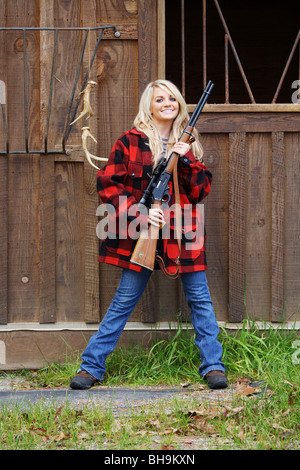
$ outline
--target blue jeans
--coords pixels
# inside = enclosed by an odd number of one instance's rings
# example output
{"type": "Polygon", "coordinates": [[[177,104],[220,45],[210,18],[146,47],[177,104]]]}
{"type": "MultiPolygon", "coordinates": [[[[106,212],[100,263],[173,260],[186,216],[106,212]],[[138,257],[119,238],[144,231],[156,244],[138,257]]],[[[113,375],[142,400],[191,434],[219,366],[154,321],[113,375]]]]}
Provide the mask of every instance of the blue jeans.
{"type": "MultiPolygon", "coordinates": [[[[82,355],[82,363],[80,369],[84,369],[96,378],[102,381],[105,371],[105,362],[107,357],[114,349],[133,310],[141,297],[152,272],[146,269],[139,273],[132,270],[124,269],[121,277],[119,286],[106,314],[101,323],[98,332],[91,337],[88,345],[82,355]]],[[[210,370],[220,370],[224,372],[225,368],[222,359],[222,347],[217,338],[219,329],[215,316],[206,279],[205,270],[191,273],[182,273],[181,278],[188,303],[191,310],[191,319],[195,332],[195,343],[199,349],[201,361],[199,369],[199,374],[204,377],[210,370]]]]}

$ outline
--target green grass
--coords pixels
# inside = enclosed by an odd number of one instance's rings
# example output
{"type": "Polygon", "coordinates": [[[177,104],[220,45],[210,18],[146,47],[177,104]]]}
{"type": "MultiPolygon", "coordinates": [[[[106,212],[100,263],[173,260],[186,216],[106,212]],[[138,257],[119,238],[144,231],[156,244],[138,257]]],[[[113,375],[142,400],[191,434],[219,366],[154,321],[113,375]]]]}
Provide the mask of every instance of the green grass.
{"type": "MultiPolygon", "coordinates": [[[[299,449],[299,404],[300,366],[295,359],[295,341],[298,337],[296,330],[285,331],[279,327],[260,331],[254,322],[231,334],[223,329],[219,332],[223,348],[223,357],[231,384],[261,380],[265,381],[272,390],[271,394],[252,396],[237,395],[230,404],[205,401],[201,394],[175,398],[130,410],[130,416],[114,416],[112,407],[105,408],[89,403],[79,408],[73,408],[67,403],[63,406],[47,406],[43,403],[29,406],[25,411],[17,406],[0,406],[0,449],[156,449],[180,449],[186,439],[208,439],[210,448],[255,449],[299,449]]],[[[199,358],[193,335],[183,325],[179,325],[178,330],[166,339],[158,339],[147,349],[137,346],[117,349],[108,359],[104,386],[122,386],[131,387],[158,385],[179,386],[184,382],[189,382],[194,386],[205,382],[198,377],[199,358]]],[[[80,358],[69,353],[69,358],[63,363],[52,363],[37,371],[19,371],[11,375],[25,378],[28,387],[51,387],[68,386],[80,363],[80,358]]],[[[8,375],[2,371],[2,376],[8,375]]]]}

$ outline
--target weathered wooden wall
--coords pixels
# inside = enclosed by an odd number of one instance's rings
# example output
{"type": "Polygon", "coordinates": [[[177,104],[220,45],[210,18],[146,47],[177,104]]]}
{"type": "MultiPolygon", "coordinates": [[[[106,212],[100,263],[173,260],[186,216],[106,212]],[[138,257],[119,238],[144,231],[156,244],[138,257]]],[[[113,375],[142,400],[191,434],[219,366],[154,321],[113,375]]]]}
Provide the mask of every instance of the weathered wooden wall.
{"type": "Polygon", "coordinates": [[[202,113],[197,127],[201,131],[206,154],[206,162],[214,176],[212,191],[206,203],[205,218],[208,236],[207,248],[208,254],[208,277],[218,319],[237,323],[244,318],[277,322],[299,320],[300,286],[299,215],[296,210],[299,199],[299,159],[300,143],[299,113],[237,113],[230,115],[226,113],[202,113]]]}
{"type": "MultiPolygon", "coordinates": [[[[24,149],[25,132],[23,62],[24,47],[22,31],[0,32],[0,77],[7,85],[7,103],[9,155],[0,155],[0,324],[0,368],[36,367],[44,361],[57,359],[66,351],[66,343],[75,349],[81,349],[104,315],[118,284],[120,269],[98,264],[97,207],[100,202],[96,191],[95,170],[84,160],[80,137],[80,123],[71,130],[67,153],[40,153],[47,124],[47,108],[54,41],[54,35],[48,31],[27,33],[26,42],[28,105],[28,148],[35,153],[17,154],[24,149]]],[[[208,279],[218,321],[239,322],[248,314],[250,318],[276,321],[299,318],[300,290],[300,259],[298,203],[300,195],[299,174],[299,113],[260,112],[260,108],[234,112],[220,112],[208,107],[198,122],[205,151],[205,162],[214,175],[212,191],[205,203],[205,216],[208,238],[208,279]]],[[[111,30],[104,33],[90,76],[98,85],[92,96],[92,104],[95,114],[88,123],[99,145],[90,144],[92,153],[107,157],[116,138],[131,125],[137,110],[139,96],[145,85],[158,76],[158,25],[156,0],[77,0],[0,0],[0,26],[9,27],[23,26],[60,27],[116,25],[122,36],[116,38],[111,30]]],[[[161,273],[155,272],[128,325],[134,340],[140,340],[147,325],[189,317],[180,281],[166,280],[161,273]]],[[[49,127],[49,148],[59,150],[83,39],[81,32],[59,32],[51,117],[49,127]]],[[[82,69],[87,68],[96,39],[96,33],[91,31],[82,69]]],[[[0,151],[6,148],[5,128],[0,117],[0,151]]]]}

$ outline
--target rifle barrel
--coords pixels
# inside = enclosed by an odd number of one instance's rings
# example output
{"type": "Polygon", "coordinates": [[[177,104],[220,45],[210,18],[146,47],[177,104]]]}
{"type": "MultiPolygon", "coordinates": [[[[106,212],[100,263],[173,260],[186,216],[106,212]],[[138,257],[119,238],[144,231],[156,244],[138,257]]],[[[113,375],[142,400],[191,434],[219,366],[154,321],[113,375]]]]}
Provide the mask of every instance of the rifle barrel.
{"type": "Polygon", "coordinates": [[[188,124],[188,126],[193,127],[197,121],[202,110],[214,85],[211,81],[209,81],[197,105],[192,115],[188,124]]]}

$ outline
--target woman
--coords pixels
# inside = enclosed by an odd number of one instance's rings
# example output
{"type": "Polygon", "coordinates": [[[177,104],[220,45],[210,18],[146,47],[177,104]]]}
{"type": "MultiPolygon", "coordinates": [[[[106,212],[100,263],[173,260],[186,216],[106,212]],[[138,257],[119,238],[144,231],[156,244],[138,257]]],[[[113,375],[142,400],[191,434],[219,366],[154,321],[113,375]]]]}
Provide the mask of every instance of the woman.
{"type": "MultiPolygon", "coordinates": [[[[130,236],[130,227],[141,228],[149,225],[164,227],[167,222],[170,229],[166,237],[160,237],[158,248],[169,273],[176,271],[178,255],[180,259],[179,271],[191,313],[191,317],[196,337],[195,342],[199,349],[201,361],[198,373],[206,379],[210,388],[226,388],[228,384],[222,359],[222,347],[217,338],[219,330],[215,317],[205,274],[207,268],[204,244],[197,235],[200,225],[196,204],[209,194],[212,176],[202,162],[203,151],[196,131],[194,131],[196,140],[190,144],[178,141],[189,119],[186,104],[178,89],[170,81],[158,80],[147,86],[140,100],[139,111],[135,119],[133,128],[123,134],[115,143],[106,166],[97,172],[97,188],[103,203],[114,210],[108,210],[111,215],[105,239],[101,245],[99,261],[116,265],[123,269],[119,286],[97,333],[91,337],[90,341],[82,356],[81,368],[71,382],[71,389],[86,389],[103,380],[106,358],[114,349],[129,317],[143,293],[152,271],[130,262],[137,236],[130,236]],[[162,208],[149,208],[146,213],[139,208],[137,204],[140,200],[155,168],[163,157],[168,156],[173,152],[178,153],[178,183],[181,207],[192,207],[189,227],[183,223],[180,256],[174,229],[174,217],[167,221],[162,208]],[[192,243],[190,233],[196,234],[192,243]]],[[[169,205],[175,204],[175,197],[171,180],[169,205]]]]}

